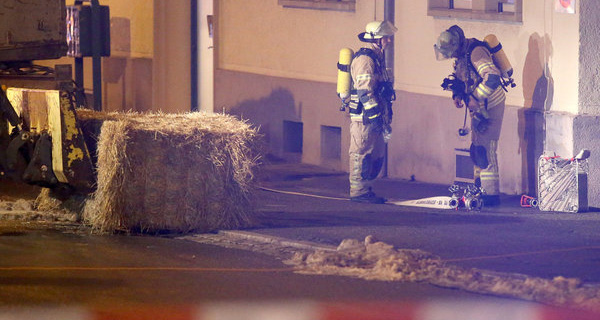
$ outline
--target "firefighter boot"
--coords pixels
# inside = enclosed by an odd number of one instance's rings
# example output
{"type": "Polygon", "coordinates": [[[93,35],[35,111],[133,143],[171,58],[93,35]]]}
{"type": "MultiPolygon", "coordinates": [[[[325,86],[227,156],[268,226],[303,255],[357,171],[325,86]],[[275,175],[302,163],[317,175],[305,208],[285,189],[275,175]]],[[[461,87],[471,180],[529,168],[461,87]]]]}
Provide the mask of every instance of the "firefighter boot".
{"type": "Polygon", "coordinates": [[[385,198],[376,196],[372,191],[370,191],[360,196],[352,197],[350,199],[351,201],[364,203],[381,204],[385,203],[387,201],[385,198]]]}

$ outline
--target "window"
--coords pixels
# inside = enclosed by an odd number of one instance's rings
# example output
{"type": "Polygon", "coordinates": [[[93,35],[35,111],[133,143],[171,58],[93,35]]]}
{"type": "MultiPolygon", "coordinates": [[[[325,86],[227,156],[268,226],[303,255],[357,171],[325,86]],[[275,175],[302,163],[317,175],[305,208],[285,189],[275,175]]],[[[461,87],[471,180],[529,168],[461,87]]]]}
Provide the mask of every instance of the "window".
{"type": "Polygon", "coordinates": [[[516,12],[515,10],[516,6],[515,4],[516,0],[503,0],[505,1],[500,1],[498,5],[499,5],[498,10],[500,12],[516,12]]]}
{"type": "Polygon", "coordinates": [[[324,10],[347,11],[354,12],[356,0],[278,0],[278,4],[286,8],[296,8],[313,9],[324,10]]]}
{"type": "Polygon", "coordinates": [[[471,10],[472,8],[472,0],[451,0],[449,3],[449,4],[450,9],[466,9],[471,10]]]}
{"type": "Polygon", "coordinates": [[[522,0],[428,0],[428,16],[450,18],[480,20],[515,22],[522,22],[522,0]]]}

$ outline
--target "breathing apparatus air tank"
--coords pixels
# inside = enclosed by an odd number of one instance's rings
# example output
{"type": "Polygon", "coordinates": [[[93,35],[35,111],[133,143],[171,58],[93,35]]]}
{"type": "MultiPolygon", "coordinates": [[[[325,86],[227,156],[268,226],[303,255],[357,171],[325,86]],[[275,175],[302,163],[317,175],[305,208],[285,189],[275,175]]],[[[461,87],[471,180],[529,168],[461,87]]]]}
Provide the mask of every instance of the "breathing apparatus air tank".
{"type": "Polygon", "coordinates": [[[342,48],[339,53],[339,58],[337,66],[338,67],[337,82],[337,93],[342,101],[346,100],[350,95],[351,86],[351,82],[350,65],[352,61],[354,54],[353,50],[349,48],[342,48]]]}
{"type": "Polygon", "coordinates": [[[495,35],[489,34],[484,38],[484,42],[486,42],[490,49],[490,53],[491,53],[495,63],[502,73],[503,78],[510,78],[513,73],[513,69],[510,62],[507,57],[503,49],[501,44],[495,35]]]}

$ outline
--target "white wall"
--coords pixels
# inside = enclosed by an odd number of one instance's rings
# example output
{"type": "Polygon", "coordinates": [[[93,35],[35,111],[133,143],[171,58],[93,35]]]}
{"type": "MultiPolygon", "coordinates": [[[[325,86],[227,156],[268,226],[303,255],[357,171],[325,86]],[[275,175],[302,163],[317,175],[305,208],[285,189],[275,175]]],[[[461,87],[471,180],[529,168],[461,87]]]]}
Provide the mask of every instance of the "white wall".
{"type": "Polygon", "coordinates": [[[364,25],[373,19],[376,8],[383,9],[383,1],[357,1],[357,12],[348,12],[287,8],[278,5],[276,0],[269,1],[259,0],[246,0],[242,3],[236,0],[219,0],[219,48],[218,67],[222,69],[255,73],[265,75],[334,83],[336,79],[336,64],[339,49],[346,46],[359,47],[360,43],[355,35],[363,31],[364,25]]]}
{"type": "MultiPolygon", "coordinates": [[[[523,23],[490,22],[427,17],[427,1],[396,1],[396,24],[399,30],[395,38],[395,86],[398,92],[394,118],[392,140],[389,145],[388,176],[398,178],[409,178],[414,175],[418,181],[449,184],[454,177],[455,148],[468,148],[470,139],[458,136],[457,129],[462,126],[464,111],[453,108],[449,92],[444,92],[439,85],[452,70],[452,61],[435,61],[433,46],[439,33],[454,24],[460,25],[468,37],[482,38],[491,32],[499,37],[514,68],[514,77],[517,87],[509,90],[499,150],[501,191],[514,194],[526,191],[535,169],[532,150],[546,139],[530,132],[533,119],[541,116],[528,114],[528,110],[573,115],[578,113],[578,14],[555,13],[553,0],[528,0],[523,3],[523,23]]],[[[271,95],[275,91],[285,90],[289,113],[281,114],[270,124],[266,113],[258,120],[271,138],[281,131],[279,121],[288,119],[304,122],[304,150],[301,161],[321,165],[318,125],[335,125],[342,128],[342,150],[347,150],[347,119],[337,111],[338,103],[335,96],[336,63],[339,49],[344,47],[359,48],[360,44],[356,36],[373,17],[382,18],[383,1],[357,1],[356,13],[282,8],[276,1],[248,0],[241,3],[234,0],[219,0],[218,59],[216,105],[234,109],[238,106],[251,104],[259,108],[272,111],[278,108],[271,95]],[[236,87],[226,87],[230,80],[236,83],[236,87]]],[[[569,156],[572,152],[572,131],[566,117],[552,121],[547,130],[555,152],[569,156]]],[[[347,157],[343,154],[339,169],[346,170],[347,157]]],[[[245,108],[245,117],[253,119],[250,109],[245,108]]],[[[272,140],[270,146],[276,149],[279,142],[272,140]]]]}
{"type": "MultiPolygon", "coordinates": [[[[463,111],[454,109],[447,93],[440,88],[441,80],[452,71],[452,61],[435,61],[432,45],[440,32],[455,24],[463,28],[467,37],[482,39],[488,34],[493,33],[499,38],[513,66],[517,87],[509,90],[499,151],[502,192],[517,193],[525,191],[527,187],[524,172],[533,168],[531,162],[527,170],[526,145],[524,133],[526,122],[521,108],[535,108],[573,114],[578,113],[578,15],[555,13],[553,0],[524,1],[522,23],[489,22],[427,17],[427,2],[404,2],[397,10],[396,23],[400,30],[396,37],[396,87],[405,92],[418,94],[423,96],[400,103],[399,109],[407,109],[407,124],[398,124],[400,136],[409,140],[392,145],[390,174],[406,178],[413,174],[418,178],[431,182],[452,180],[453,163],[446,159],[453,159],[453,148],[467,148],[470,142],[459,137],[455,130],[462,125],[463,111]],[[551,87],[541,88],[544,83],[544,69],[549,77],[546,81],[551,87]],[[447,98],[439,100],[426,97],[436,96],[447,98]],[[448,126],[449,121],[454,123],[454,130],[448,126]],[[445,146],[442,150],[437,145],[445,146]]],[[[551,137],[553,151],[566,156],[572,156],[572,125],[567,119],[559,118],[546,128],[551,137]]]]}

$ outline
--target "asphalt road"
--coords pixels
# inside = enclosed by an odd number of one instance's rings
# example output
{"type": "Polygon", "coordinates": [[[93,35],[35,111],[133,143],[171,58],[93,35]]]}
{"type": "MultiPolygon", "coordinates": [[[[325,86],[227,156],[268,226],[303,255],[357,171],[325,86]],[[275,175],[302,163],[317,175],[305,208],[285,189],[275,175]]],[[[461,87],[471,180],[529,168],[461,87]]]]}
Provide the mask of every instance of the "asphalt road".
{"type": "MultiPolygon", "coordinates": [[[[130,308],[165,306],[174,307],[226,302],[240,303],[272,301],[311,301],[357,305],[368,303],[383,303],[397,305],[410,301],[419,303],[439,301],[479,302],[500,305],[524,303],[519,299],[480,294],[418,282],[373,281],[341,276],[299,274],[285,262],[300,244],[304,251],[326,246],[334,248],[344,239],[362,239],[372,236],[399,249],[420,249],[438,256],[449,265],[550,279],[558,276],[579,279],[585,284],[596,285],[600,282],[600,235],[596,232],[600,226],[600,217],[596,210],[580,214],[549,213],[530,208],[520,208],[516,196],[503,196],[503,205],[498,208],[485,208],[481,211],[455,211],[353,203],[345,199],[348,181],[345,174],[311,166],[282,164],[268,167],[262,174],[259,185],[276,191],[256,190],[256,227],[229,233],[250,235],[268,243],[272,239],[283,239],[287,244],[278,243],[281,251],[264,252],[251,241],[235,239],[235,247],[202,240],[201,237],[226,236],[227,232],[203,235],[96,235],[79,224],[12,221],[0,221],[0,319],[6,307],[29,308],[41,306],[79,306],[99,308],[130,308]]],[[[382,179],[376,183],[376,191],[391,199],[408,199],[447,194],[447,186],[422,184],[417,181],[382,179]]],[[[523,317],[518,319],[543,319],[523,317]]]]}
{"type": "Polygon", "coordinates": [[[85,228],[72,224],[51,224],[2,221],[0,225],[0,307],[68,306],[119,307],[142,305],[161,305],[165,306],[198,305],[210,302],[232,301],[237,302],[297,300],[332,301],[399,301],[443,298],[448,297],[478,301],[501,301],[505,299],[489,297],[423,284],[373,281],[341,277],[296,274],[291,267],[282,263],[280,257],[243,250],[226,248],[171,236],[93,235],[85,228]]]}
{"type": "MultiPolygon", "coordinates": [[[[362,239],[370,235],[397,248],[410,249],[420,249],[436,255],[444,260],[462,267],[523,274],[543,278],[552,278],[558,276],[578,278],[587,283],[600,284],[600,212],[593,207],[590,212],[573,214],[567,213],[543,212],[533,208],[522,208],[519,203],[520,197],[503,195],[502,206],[478,211],[427,209],[385,205],[360,204],[345,200],[335,200],[347,196],[347,176],[321,168],[304,165],[281,164],[269,167],[261,185],[283,192],[260,191],[258,202],[259,221],[256,228],[249,230],[260,234],[331,245],[337,245],[344,239],[362,239]],[[331,198],[320,198],[313,195],[323,195],[331,198]]],[[[441,195],[448,195],[447,186],[426,184],[414,181],[380,179],[375,186],[375,191],[389,199],[413,199],[441,195]]]]}

